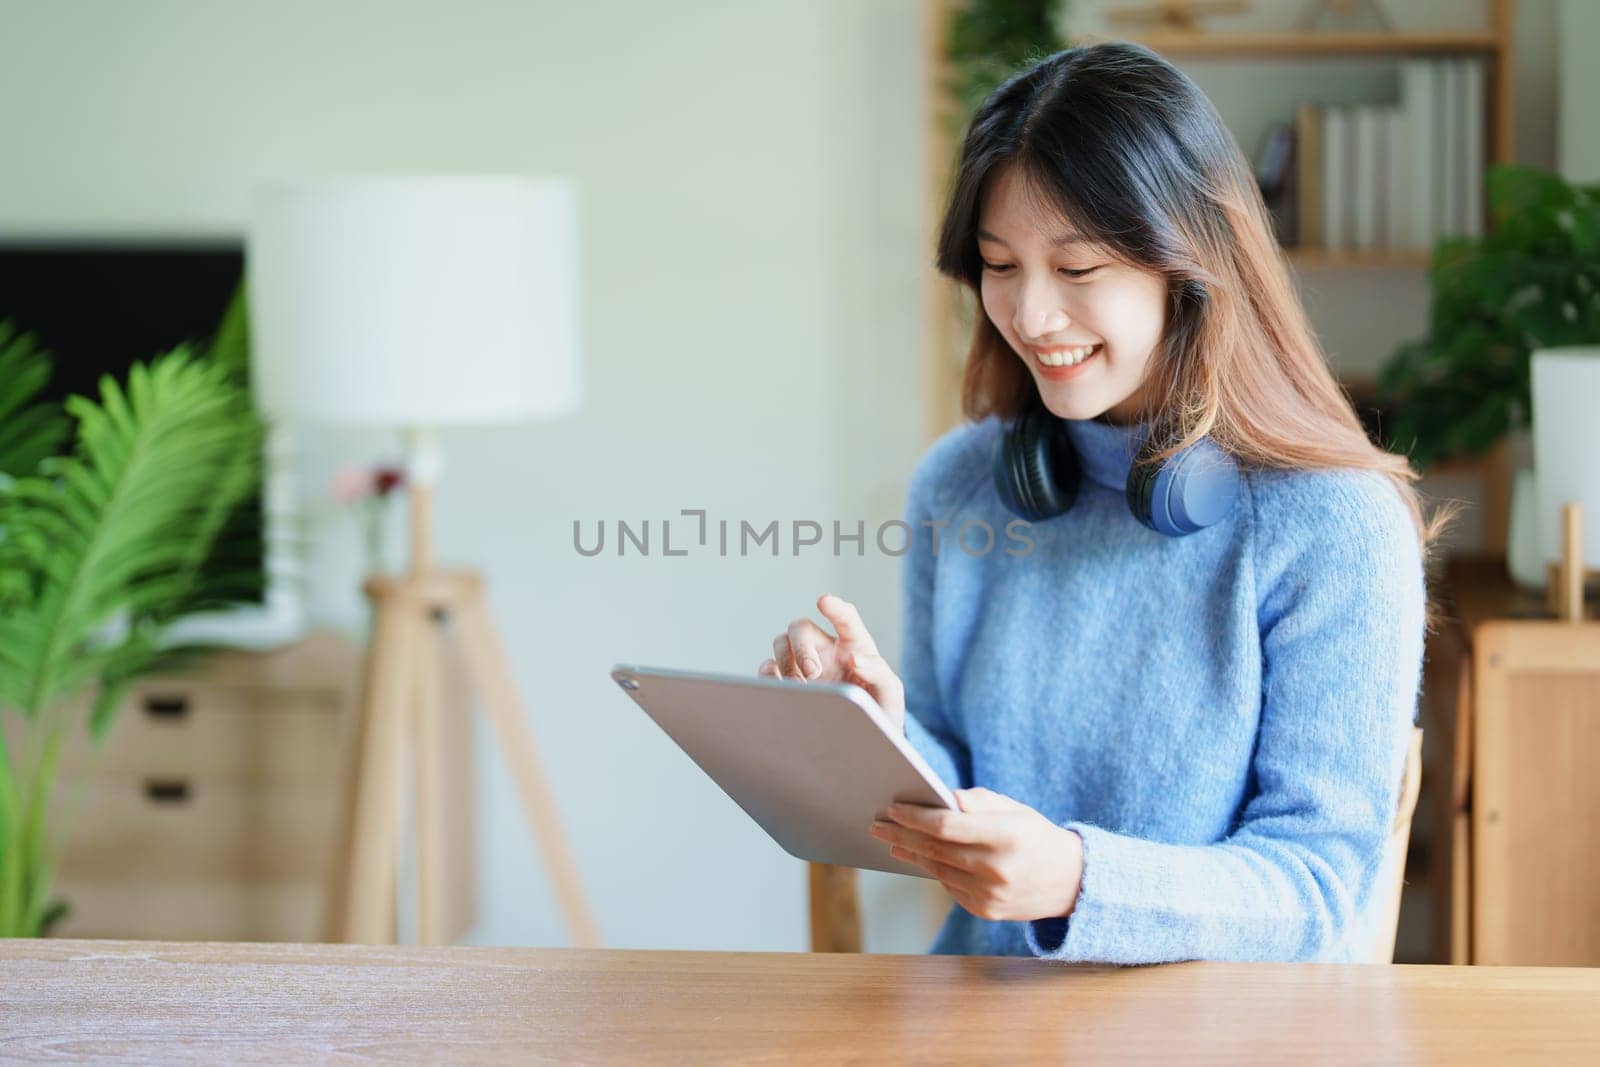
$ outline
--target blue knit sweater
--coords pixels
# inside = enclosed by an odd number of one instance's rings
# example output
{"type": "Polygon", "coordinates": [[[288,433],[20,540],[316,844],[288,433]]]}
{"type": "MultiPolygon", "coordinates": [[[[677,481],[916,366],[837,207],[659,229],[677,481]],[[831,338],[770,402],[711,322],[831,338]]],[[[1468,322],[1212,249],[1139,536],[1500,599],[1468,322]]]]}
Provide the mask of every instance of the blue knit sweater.
{"type": "Polygon", "coordinates": [[[1376,879],[1396,805],[1405,747],[1416,713],[1424,633],[1425,592],[1421,554],[1410,512],[1385,475],[1350,470],[1246,471],[1234,509],[1220,524],[1173,540],[1142,527],[1127,508],[1122,488],[1143,428],[1064,419],[1086,473],[1076,505],[1065,515],[1018,530],[1033,546],[1004,533],[1011,516],[994,490],[990,464],[1002,425],[994,415],[944,434],[924,455],[910,480],[905,517],[914,537],[904,562],[902,669],[909,741],[953,788],[982,786],[1019,800],[1082,836],[1086,858],[1080,894],[1070,918],[989,922],[954,906],[931,948],[934,953],[1032,955],[1061,960],[1142,963],[1191,959],[1360,961],[1375,930],[1376,879]]]}

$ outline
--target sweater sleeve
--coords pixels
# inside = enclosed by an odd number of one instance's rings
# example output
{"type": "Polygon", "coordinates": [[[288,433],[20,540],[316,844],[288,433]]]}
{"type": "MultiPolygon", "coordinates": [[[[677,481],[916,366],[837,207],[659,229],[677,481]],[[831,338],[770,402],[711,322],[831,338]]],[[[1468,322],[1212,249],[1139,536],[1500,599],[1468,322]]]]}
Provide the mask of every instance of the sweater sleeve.
{"type": "Polygon", "coordinates": [[[1252,788],[1230,835],[1213,845],[1177,845],[1147,841],[1082,822],[1066,823],[1084,843],[1084,870],[1078,899],[1070,916],[1027,922],[1025,940],[1034,954],[1060,960],[1147,963],[1190,959],[1283,960],[1337,959],[1346,954],[1377,873],[1393,818],[1407,736],[1414,721],[1421,666],[1425,597],[1420,548],[1409,510],[1383,475],[1343,471],[1288,474],[1252,492],[1263,700],[1251,770],[1252,788]]]}
{"type": "Polygon", "coordinates": [[[973,786],[969,749],[947,716],[941,702],[934,656],[934,583],[937,566],[936,543],[940,551],[948,550],[949,529],[926,525],[929,520],[948,519],[948,515],[934,515],[931,502],[950,477],[952,453],[959,455],[971,433],[960,427],[935,443],[914,471],[907,492],[903,518],[909,528],[908,549],[902,559],[902,573],[900,674],[905,691],[907,715],[904,729],[908,740],[951,790],[973,786]]]}

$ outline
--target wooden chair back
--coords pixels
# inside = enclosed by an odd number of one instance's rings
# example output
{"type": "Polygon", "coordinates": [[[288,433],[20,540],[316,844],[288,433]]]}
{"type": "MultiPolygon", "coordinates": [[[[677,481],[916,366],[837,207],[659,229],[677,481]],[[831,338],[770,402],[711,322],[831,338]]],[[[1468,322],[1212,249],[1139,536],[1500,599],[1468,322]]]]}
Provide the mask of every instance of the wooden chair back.
{"type": "Polygon", "coordinates": [[[1381,903],[1374,903],[1378,910],[1374,928],[1374,936],[1366,962],[1373,963],[1392,963],[1393,959],[1411,828],[1420,790],[1422,770],[1422,728],[1413,728],[1408,746],[1394,820],[1385,846],[1383,861],[1376,890],[1384,894],[1381,903]]]}

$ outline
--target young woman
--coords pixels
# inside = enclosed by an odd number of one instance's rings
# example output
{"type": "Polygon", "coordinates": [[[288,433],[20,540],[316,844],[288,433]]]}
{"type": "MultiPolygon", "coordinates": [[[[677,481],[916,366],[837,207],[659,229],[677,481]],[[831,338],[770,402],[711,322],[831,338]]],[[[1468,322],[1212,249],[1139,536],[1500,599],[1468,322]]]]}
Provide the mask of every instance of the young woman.
{"type": "Polygon", "coordinates": [[[1118,43],[1063,50],[1000,86],[971,120],[939,241],[938,268],[971,287],[982,301],[963,385],[966,423],[935,442],[911,476],[905,518],[915,534],[904,563],[902,680],[886,664],[852,605],[826,594],[816,604],[837,635],[799,618],[777,640],[760,673],[804,680],[849,680],[865,687],[957,794],[960,812],[898,805],[869,832],[941,881],[956,902],[932,951],[1136,963],[1189,959],[1358,960],[1368,951],[1376,882],[1416,707],[1426,620],[1425,555],[1444,520],[1424,521],[1408,463],[1373,446],[1327,366],[1295,291],[1250,170],[1211,104],[1186,76],[1145,48],[1118,43]]]}

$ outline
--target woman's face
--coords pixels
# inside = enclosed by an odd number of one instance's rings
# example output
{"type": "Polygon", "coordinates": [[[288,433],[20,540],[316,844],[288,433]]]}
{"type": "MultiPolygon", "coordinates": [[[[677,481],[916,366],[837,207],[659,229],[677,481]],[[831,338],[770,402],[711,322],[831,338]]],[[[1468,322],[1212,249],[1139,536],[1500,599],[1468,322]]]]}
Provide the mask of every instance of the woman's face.
{"type": "Polygon", "coordinates": [[[1062,418],[1091,419],[1106,413],[1109,421],[1126,424],[1149,418],[1145,374],[1165,325],[1167,286],[1161,275],[1117,261],[1103,249],[1074,238],[1070,224],[1033,201],[1014,168],[1007,167],[990,184],[980,208],[978,247],[982,261],[981,302],[991,321],[1032,374],[1044,405],[1062,418]]]}

